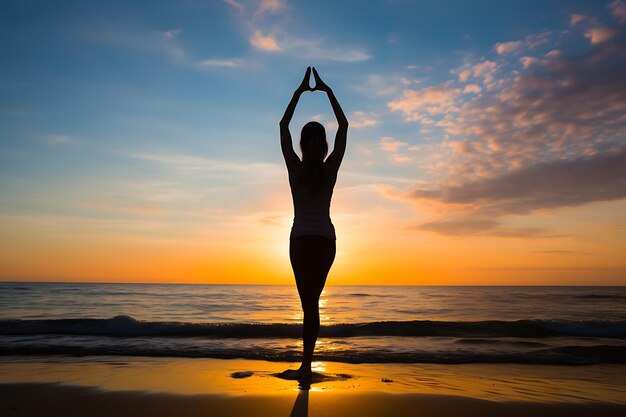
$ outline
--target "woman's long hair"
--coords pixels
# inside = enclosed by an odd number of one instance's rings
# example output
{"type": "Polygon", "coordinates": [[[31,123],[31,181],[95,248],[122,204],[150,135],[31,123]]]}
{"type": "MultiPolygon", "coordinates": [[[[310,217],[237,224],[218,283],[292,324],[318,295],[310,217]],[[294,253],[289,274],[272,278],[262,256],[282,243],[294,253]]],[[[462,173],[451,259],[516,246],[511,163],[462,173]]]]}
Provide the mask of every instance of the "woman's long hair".
{"type": "Polygon", "coordinates": [[[302,168],[301,181],[304,187],[312,193],[310,194],[316,194],[323,187],[327,180],[323,168],[323,163],[328,151],[328,144],[326,140],[326,133],[323,125],[315,121],[311,121],[304,125],[301,132],[300,146],[302,154],[302,168]]]}

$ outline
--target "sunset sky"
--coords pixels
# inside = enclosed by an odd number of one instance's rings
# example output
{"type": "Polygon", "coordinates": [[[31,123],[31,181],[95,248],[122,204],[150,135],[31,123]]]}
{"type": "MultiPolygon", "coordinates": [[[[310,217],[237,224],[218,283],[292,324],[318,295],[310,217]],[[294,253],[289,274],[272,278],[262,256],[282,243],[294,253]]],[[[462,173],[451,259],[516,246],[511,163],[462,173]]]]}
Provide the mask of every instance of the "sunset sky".
{"type": "MultiPolygon", "coordinates": [[[[334,195],[331,213],[337,232],[337,256],[328,284],[471,285],[626,285],[626,1],[302,1],[264,0],[108,2],[11,0],[3,3],[0,26],[0,280],[292,284],[287,239],[293,216],[286,171],[280,151],[277,123],[308,65],[314,65],[339,99],[349,119],[348,147],[334,195]]],[[[332,146],[336,124],[324,93],[304,93],[290,129],[297,142],[301,125],[312,119],[324,123],[332,146]]]]}

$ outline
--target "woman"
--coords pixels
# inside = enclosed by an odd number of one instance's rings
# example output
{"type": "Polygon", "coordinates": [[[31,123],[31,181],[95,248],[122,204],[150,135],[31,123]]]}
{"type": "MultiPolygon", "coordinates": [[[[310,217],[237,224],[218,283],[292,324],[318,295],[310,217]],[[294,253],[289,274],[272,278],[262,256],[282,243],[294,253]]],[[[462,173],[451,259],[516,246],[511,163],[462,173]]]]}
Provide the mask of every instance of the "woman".
{"type": "Polygon", "coordinates": [[[296,370],[287,370],[281,373],[281,377],[291,379],[307,379],[312,376],[311,363],[320,325],[319,308],[319,298],[335,256],[335,230],[330,218],[330,203],[339,168],[346,148],[348,121],[332,91],[321,79],[314,67],[315,88],[310,88],[309,81],[312,67],[308,67],[302,83],[296,90],[280,122],[280,135],[282,152],[287,166],[295,214],[290,236],[290,258],[304,315],[303,322],[303,355],[301,367],[296,370]],[[321,91],[327,94],[338,123],[338,127],[333,151],[325,161],[328,150],[324,126],[313,121],[306,124],[301,131],[300,145],[302,160],[298,157],[293,148],[289,125],[301,94],[307,91],[321,91]]]}

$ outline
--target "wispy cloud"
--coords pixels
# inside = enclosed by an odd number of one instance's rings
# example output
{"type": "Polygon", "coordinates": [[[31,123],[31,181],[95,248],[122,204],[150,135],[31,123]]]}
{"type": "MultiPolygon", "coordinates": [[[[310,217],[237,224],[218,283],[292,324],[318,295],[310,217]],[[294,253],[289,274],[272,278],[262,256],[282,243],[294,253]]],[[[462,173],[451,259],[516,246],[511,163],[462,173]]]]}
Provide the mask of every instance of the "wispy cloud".
{"type": "Polygon", "coordinates": [[[71,142],[72,142],[72,138],[68,135],[49,135],[45,137],[44,138],[45,142],[49,144],[55,144],[53,145],[61,144],[65,144],[71,142]]]}
{"type": "Polygon", "coordinates": [[[327,60],[345,62],[359,62],[368,60],[372,58],[370,54],[359,48],[353,48],[345,46],[335,47],[321,40],[313,39],[304,39],[292,38],[284,40],[285,49],[299,56],[311,59],[327,60]]]}
{"type": "Polygon", "coordinates": [[[260,52],[288,54],[304,58],[319,60],[327,60],[345,62],[358,62],[370,59],[371,55],[362,48],[343,45],[334,45],[326,39],[322,39],[318,35],[314,38],[305,38],[291,34],[286,27],[284,18],[288,12],[287,1],[281,0],[241,1],[225,0],[237,13],[237,16],[248,33],[247,37],[251,46],[260,52]],[[281,19],[277,17],[271,15],[280,15],[281,19]]]}
{"type": "Polygon", "coordinates": [[[573,26],[574,26],[582,22],[588,18],[584,15],[580,14],[572,14],[570,17],[570,25],[573,26]]]}
{"type": "Polygon", "coordinates": [[[154,30],[138,24],[133,25],[129,22],[116,24],[108,23],[98,25],[85,32],[88,37],[111,46],[136,50],[148,53],[155,53],[163,55],[172,63],[193,70],[200,70],[211,67],[233,68],[242,66],[246,62],[240,58],[200,58],[183,46],[180,38],[183,33],[182,29],[154,30]]]}
{"type": "Polygon", "coordinates": [[[226,4],[232,7],[237,12],[241,14],[247,14],[248,16],[257,18],[262,17],[267,14],[275,14],[286,10],[287,6],[287,1],[285,0],[224,0],[226,4]]]}
{"type": "Polygon", "coordinates": [[[382,137],[379,143],[380,149],[389,154],[390,159],[395,163],[403,164],[408,162],[413,161],[413,157],[406,154],[403,151],[416,149],[413,146],[409,147],[409,143],[389,137],[382,137]]]}
{"type": "Polygon", "coordinates": [[[374,126],[379,123],[378,114],[371,112],[367,113],[362,111],[355,111],[349,119],[351,128],[358,128],[356,129],[374,126]]]}
{"type": "Polygon", "coordinates": [[[86,38],[110,46],[118,48],[123,48],[141,51],[148,53],[156,53],[161,54],[176,62],[181,62],[187,58],[187,53],[179,44],[178,40],[181,30],[176,28],[164,30],[156,30],[140,23],[124,21],[118,22],[110,22],[91,23],[88,27],[81,28],[81,34],[86,38]]]}
{"type": "Polygon", "coordinates": [[[371,95],[373,94],[381,96],[386,96],[398,92],[398,83],[396,77],[387,77],[377,74],[369,74],[361,84],[354,86],[354,89],[359,92],[367,95],[371,95]]]}
{"type": "Polygon", "coordinates": [[[276,35],[264,35],[260,30],[256,30],[250,40],[250,44],[258,50],[266,52],[283,52],[306,58],[346,62],[356,62],[368,60],[372,57],[363,50],[344,47],[335,47],[331,46],[319,39],[307,39],[292,37],[284,34],[279,37],[276,35]]]}
{"type": "Polygon", "coordinates": [[[395,139],[391,137],[382,137],[380,141],[380,147],[383,151],[392,152],[398,151],[400,148],[408,146],[408,143],[395,139]]]}
{"type": "Polygon", "coordinates": [[[532,238],[561,237],[546,229],[530,227],[508,227],[499,221],[491,219],[476,217],[466,217],[464,218],[432,221],[411,227],[415,230],[431,232],[442,235],[453,236],[485,236],[515,238],[532,238]]]}
{"type": "Polygon", "coordinates": [[[240,161],[206,158],[193,155],[161,153],[131,152],[125,156],[140,160],[161,164],[162,165],[186,174],[201,174],[215,176],[223,176],[225,179],[236,175],[239,179],[243,176],[248,177],[250,182],[254,182],[266,178],[277,178],[284,175],[284,170],[281,165],[248,161],[240,161]]]}
{"type": "Polygon", "coordinates": [[[608,5],[608,7],[611,11],[612,15],[616,18],[618,22],[622,24],[626,23],[626,3],[622,0],[615,0],[608,5]]]}
{"type": "Polygon", "coordinates": [[[520,50],[524,46],[523,42],[519,41],[511,41],[498,43],[494,47],[498,54],[502,55],[507,54],[511,54],[516,52],[520,50]]]}
{"type": "Polygon", "coordinates": [[[127,213],[150,216],[159,216],[168,213],[166,209],[152,204],[146,205],[115,206],[101,204],[89,203],[84,206],[91,210],[101,212],[127,213]]]}
{"type": "Polygon", "coordinates": [[[224,67],[233,68],[242,66],[244,62],[242,59],[204,59],[197,64],[202,67],[224,67]]]}
{"type": "Polygon", "coordinates": [[[393,112],[401,112],[407,121],[418,121],[424,124],[430,124],[434,123],[432,116],[458,111],[455,101],[460,92],[459,88],[453,86],[451,82],[446,82],[435,86],[432,86],[417,90],[404,90],[401,97],[388,103],[388,108],[393,112]]]}
{"type": "Polygon", "coordinates": [[[224,0],[225,2],[236,10],[241,13],[242,12],[244,11],[244,5],[235,0],[224,0]]]}
{"type": "Polygon", "coordinates": [[[258,8],[255,13],[257,15],[262,15],[268,13],[275,13],[280,12],[286,9],[287,4],[286,0],[260,0],[258,3],[258,8]]]}

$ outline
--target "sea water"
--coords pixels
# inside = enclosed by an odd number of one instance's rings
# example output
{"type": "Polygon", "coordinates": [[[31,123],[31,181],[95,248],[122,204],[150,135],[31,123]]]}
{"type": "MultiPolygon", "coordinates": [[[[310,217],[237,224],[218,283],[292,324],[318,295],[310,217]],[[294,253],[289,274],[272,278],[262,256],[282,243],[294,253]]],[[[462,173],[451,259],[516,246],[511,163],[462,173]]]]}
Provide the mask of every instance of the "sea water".
{"type": "MultiPolygon", "coordinates": [[[[321,328],[316,350],[316,359],[358,363],[529,363],[564,364],[626,363],[626,287],[494,287],[327,286],[320,299],[321,328]]],[[[269,360],[298,360],[302,349],[301,333],[302,311],[295,286],[69,283],[15,283],[0,283],[0,355],[119,355],[264,359],[269,360]]]]}

